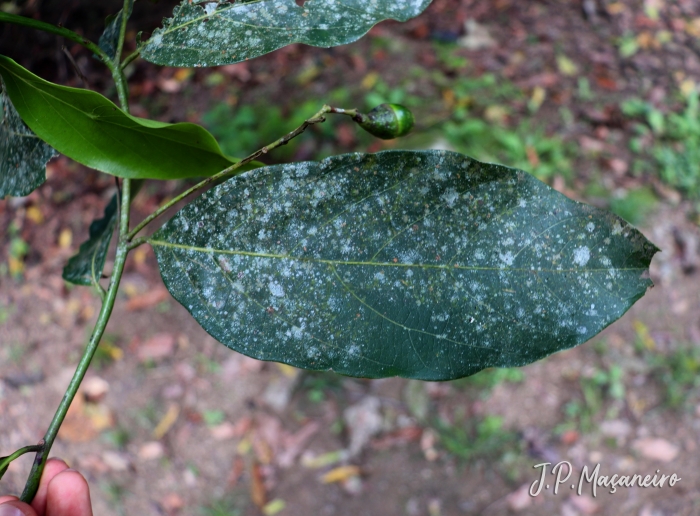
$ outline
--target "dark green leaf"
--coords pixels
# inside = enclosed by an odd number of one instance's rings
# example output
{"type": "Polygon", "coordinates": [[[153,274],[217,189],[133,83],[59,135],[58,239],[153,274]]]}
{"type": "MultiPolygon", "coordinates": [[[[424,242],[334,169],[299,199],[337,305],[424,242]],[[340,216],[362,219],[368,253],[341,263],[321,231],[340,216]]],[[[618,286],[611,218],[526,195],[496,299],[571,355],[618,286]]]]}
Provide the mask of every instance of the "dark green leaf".
{"type": "Polygon", "coordinates": [[[163,27],[156,30],[141,50],[141,57],[159,65],[188,67],[213,66],[235,63],[260,56],[292,43],[303,43],[319,47],[331,47],[350,43],[362,37],[374,24],[387,19],[405,21],[420,14],[432,0],[336,0],[332,2],[325,0],[307,0],[301,8],[294,0],[261,0],[245,3],[183,0],[173,13],[173,18],[165,20],[163,27]]]}
{"type": "MultiPolygon", "coordinates": [[[[10,465],[7,465],[0,469],[0,479],[2,479],[2,478],[6,472],[9,466],[10,465]]],[[[0,459],[4,459],[7,457],[1,457],[0,459]]]]}
{"type": "Polygon", "coordinates": [[[91,285],[97,283],[101,277],[110,241],[117,223],[117,198],[116,193],[106,208],[103,218],[93,221],[89,229],[89,239],[81,245],[77,254],[71,258],[63,271],[63,279],[69,282],[80,285],[91,285]]]}
{"type": "Polygon", "coordinates": [[[96,92],[57,85],[39,78],[5,56],[0,56],[0,70],[9,96],[22,119],[38,136],[63,154],[89,167],[120,177],[148,179],[172,179],[213,175],[237,161],[223,155],[213,136],[200,126],[189,123],[170,124],[138,118],[127,114],[106,98],[96,92]]]}
{"type": "MultiPolygon", "coordinates": [[[[98,43],[100,48],[112,59],[115,57],[118,44],[123,15],[123,9],[120,9],[115,15],[108,17],[104,31],[100,37],[98,43]]],[[[129,0],[128,8],[127,19],[131,16],[134,4],[134,0],[129,0]]]]}
{"type": "Polygon", "coordinates": [[[46,164],[56,153],[51,147],[39,139],[22,121],[3,88],[0,94],[0,108],[2,112],[2,120],[0,124],[0,199],[9,196],[25,196],[45,182],[45,170],[46,164]]]}
{"type": "Polygon", "coordinates": [[[586,341],[621,316],[652,285],[645,273],[657,248],[616,215],[571,200],[524,172],[498,165],[481,163],[460,154],[442,151],[392,151],[371,155],[356,154],[333,157],[318,163],[302,163],[269,167],[229,180],[186,206],[151,238],[166,287],[210,334],[229,347],[255,358],[283,362],[299,367],[367,377],[400,376],[433,380],[457,379],[491,366],[519,366],[586,341]]]}

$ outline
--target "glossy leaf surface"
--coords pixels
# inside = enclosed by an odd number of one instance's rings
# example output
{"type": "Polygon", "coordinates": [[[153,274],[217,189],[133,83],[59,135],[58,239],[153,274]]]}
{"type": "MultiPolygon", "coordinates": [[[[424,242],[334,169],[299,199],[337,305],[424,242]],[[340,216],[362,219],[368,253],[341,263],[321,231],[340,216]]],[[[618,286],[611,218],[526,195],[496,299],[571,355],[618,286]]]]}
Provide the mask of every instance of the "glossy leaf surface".
{"type": "Polygon", "coordinates": [[[60,86],[41,79],[5,56],[0,56],[0,70],[9,96],[22,119],[34,133],[61,153],[87,166],[116,176],[140,179],[174,179],[212,175],[236,162],[223,155],[214,137],[199,125],[188,123],[169,124],[135,117],[127,114],[102,95],[88,90],[60,86]]]}
{"type": "MultiPolygon", "coordinates": [[[[123,18],[123,9],[121,9],[114,15],[108,17],[104,31],[100,37],[98,43],[100,48],[112,59],[115,57],[118,44],[121,26],[123,18]]],[[[129,0],[128,7],[128,11],[126,15],[127,21],[132,13],[134,2],[134,0],[129,0]]]]}
{"type": "Polygon", "coordinates": [[[405,21],[420,14],[432,0],[307,0],[302,7],[293,0],[260,0],[248,2],[210,2],[183,0],[175,10],[171,19],[165,20],[163,27],[156,30],[141,50],[141,57],[159,65],[187,67],[212,66],[234,63],[257,57],[292,43],[302,43],[319,47],[331,47],[353,42],[361,37],[375,24],[386,19],[405,21]]]}
{"type": "Polygon", "coordinates": [[[25,196],[45,182],[45,173],[46,163],[56,155],[56,151],[37,137],[23,122],[3,89],[0,95],[0,108],[2,115],[2,120],[0,124],[0,199],[9,196],[25,196]]]}
{"type": "Polygon", "coordinates": [[[100,281],[108,249],[117,221],[117,196],[114,195],[105,210],[103,217],[92,222],[89,229],[89,239],[81,245],[77,254],[70,259],[63,271],[62,279],[75,284],[89,286],[100,281]]]}
{"type": "Polygon", "coordinates": [[[524,172],[497,165],[481,163],[460,154],[442,151],[390,151],[372,155],[355,154],[332,157],[321,162],[269,167],[228,180],[184,208],[151,238],[166,286],[212,336],[233,349],[258,359],[279,361],[299,367],[366,377],[400,376],[433,380],[455,379],[492,366],[507,367],[527,364],[555,352],[585,342],[619,317],[652,285],[645,273],[657,248],[616,215],[571,200],[524,172]]]}

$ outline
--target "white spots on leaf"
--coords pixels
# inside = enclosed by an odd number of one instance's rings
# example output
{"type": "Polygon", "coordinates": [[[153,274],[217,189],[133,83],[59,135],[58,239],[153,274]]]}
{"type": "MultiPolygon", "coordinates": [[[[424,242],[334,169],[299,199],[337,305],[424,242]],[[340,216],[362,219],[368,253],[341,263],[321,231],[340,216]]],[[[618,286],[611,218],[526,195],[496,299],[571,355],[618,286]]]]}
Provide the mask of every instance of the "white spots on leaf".
{"type": "Polygon", "coordinates": [[[420,262],[420,257],[419,253],[415,250],[410,250],[399,253],[399,261],[404,264],[414,264],[420,262]]]}
{"type": "Polygon", "coordinates": [[[459,195],[455,188],[450,188],[445,191],[441,197],[442,200],[446,203],[448,207],[452,208],[457,200],[459,199],[459,195]]]}
{"type": "Polygon", "coordinates": [[[515,257],[511,251],[507,251],[506,253],[499,253],[499,257],[502,262],[507,266],[508,266],[512,265],[515,258],[515,257]]]}
{"type": "Polygon", "coordinates": [[[586,265],[590,258],[590,252],[589,248],[585,246],[582,246],[575,249],[573,253],[573,260],[575,264],[582,267],[586,265]]]}
{"type": "Polygon", "coordinates": [[[612,231],[612,235],[618,235],[622,233],[623,229],[619,221],[616,220],[614,224],[613,225],[612,231]]]}
{"type": "Polygon", "coordinates": [[[595,230],[595,225],[593,222],[589,222],[586,226],[586,228],[590,234],[591,233],[595,230]]]}
{"type": "MultiPolygon", "coordinates": [[[[598,330],[615,301],[627,305],[609,283],[622,280],[623,272],[607,268],[612,251],[600,241],[615,223],[596,216],[593,236],[587,229],[589,212],[570,204],[576,224],[551,208],[545,194],[527,199],[540,215],[524,219],[529,210],[512,209],[519,201],[516,188],[501,190],[507,181],[487,181],[473,189],[469,183],[490,172],[487,168],[457,179],[464,158],[447,154],[440,170],[449,180],[436,186],[432,176],[437,159],[428,153],[421,154],[423,171],[410,172],[420,158],[385,153],[362,158],[338,157],[308,166],[308,176],[300,180],[293,166],[275,166],[240,175],[210,192],[195,218],[189,210],[190,227],[210,216],[195,239],[193,227],[183,236],[178,225],[180,215],[173,219],[168,238],[178,244],[226,250],[226,256],[216,251],[208,261],[199,250],[172,249],[183,258],[178,278],[165,281],[169,288],[178,281],[181,291],[190,291],[192,281],[199,287],[200,299],[191,294],[184,303],[210,333],[232,348],[254,350],[260,356],[320,369],[381,373],[381,365],[411,368],[400,363],[408,345],[407,327],[425,332],[412,334],[413,342],[423,357],[449,357],[452,365],[473,362],[479,347],[490,345],[497,356],[509,353],[521,358],[536,351],[516,345],[538,332],[569,346],[598,330]],[[206,302],[215,307],[223,300],[218,322],[209,320],[201,291],[217,281],[206,302]],[[581,263],[598,268],[556,273],[557,265],[567,269],[581,263]],[[315,191],[326,193],[316,210],[310,206],[315,191]],[[210,281],[206,265],[217,265],[222,268],[210,281]],[[477,232],[479,222],[487,225],[485,233],[477,232]],[[288,201],[289,211],[277,207],[288,201]],[[451,202],[454,212],[444,209],[451,202]]],[[[171,250],[157,249],[160,260],[171,250]]],[[[523,175],[520,181],[534,181],[523,175]]]]}
{"type": "Polygon", "coordinates": [[[268,288],[270,292],[273,296],[278,297],[280,298],[285,296],[285,292],[282,286],[278,282],[272,281],[268,284],[268,288]]]}

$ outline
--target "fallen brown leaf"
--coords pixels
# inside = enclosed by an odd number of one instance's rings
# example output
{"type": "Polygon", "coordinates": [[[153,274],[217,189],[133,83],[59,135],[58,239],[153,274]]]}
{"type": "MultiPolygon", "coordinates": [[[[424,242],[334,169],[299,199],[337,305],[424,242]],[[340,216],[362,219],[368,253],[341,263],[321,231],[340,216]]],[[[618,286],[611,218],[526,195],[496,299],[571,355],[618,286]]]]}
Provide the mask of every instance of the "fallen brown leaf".
{"type": "Polygon", "coordinates": [[[137,355],[140,361],[155,360],[162,359],[170,356],[173,354],[175,346],[175,336],[169,333],[158,333],[139,346],[137,351],[137,355]]]}
{"type": "Polygon", "coordinates": [[[168,299],[169,295],[168,291],[163,287],[157,287],[151,289],[144,293],[135,295],[127,301],[126,308],[129,311],[141,310],[151,308],[168,299]]]}
{"type": "Polygon", "coordinates": [[[261,469],[260,464],[254,461],[251,467],[251,484],[250,488],[251,498],[254,504],[260,509],[261,509],[265,506],[267,498],[267,494],[261,469]]]}
{"type": "Polygon", "coordinates": [[[642,438],[635,440],[632,446],[639,454],[648,459],[661,461],[662,462],[670,462],[678,456],[680,449],[679,447],[662,438],[642,438]]]}

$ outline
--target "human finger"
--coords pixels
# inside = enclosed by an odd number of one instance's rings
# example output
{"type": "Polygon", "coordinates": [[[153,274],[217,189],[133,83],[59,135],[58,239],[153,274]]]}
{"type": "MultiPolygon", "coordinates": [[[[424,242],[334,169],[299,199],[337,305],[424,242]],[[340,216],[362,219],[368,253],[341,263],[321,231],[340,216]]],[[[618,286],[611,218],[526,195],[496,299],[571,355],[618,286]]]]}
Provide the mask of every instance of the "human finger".
{"type": "Polygon", "coordinates": [[[10,497],[4,496],[0,498],[0,516],[37,516],[37,514],[31,506],[16,499],[16,497],[10,497]]]}
{"type": "Polygon", "coordinates": [[[52,458],[47,461],[41,478],[38,490],[31,504],[34,509],[39,515],[44,515],[46,512],[48,486],[54,477],[61,472],[69,468],[68,466],[62,459],[52,458]]]}
{"type": "Polygon", "coordinates": [[[93,516],[88,483],[83,476],[78,472],[72,469],[68,469],[60,472],[50,481],[48,488],[46,503],[47,510],[44,516],[93,516]]]}

